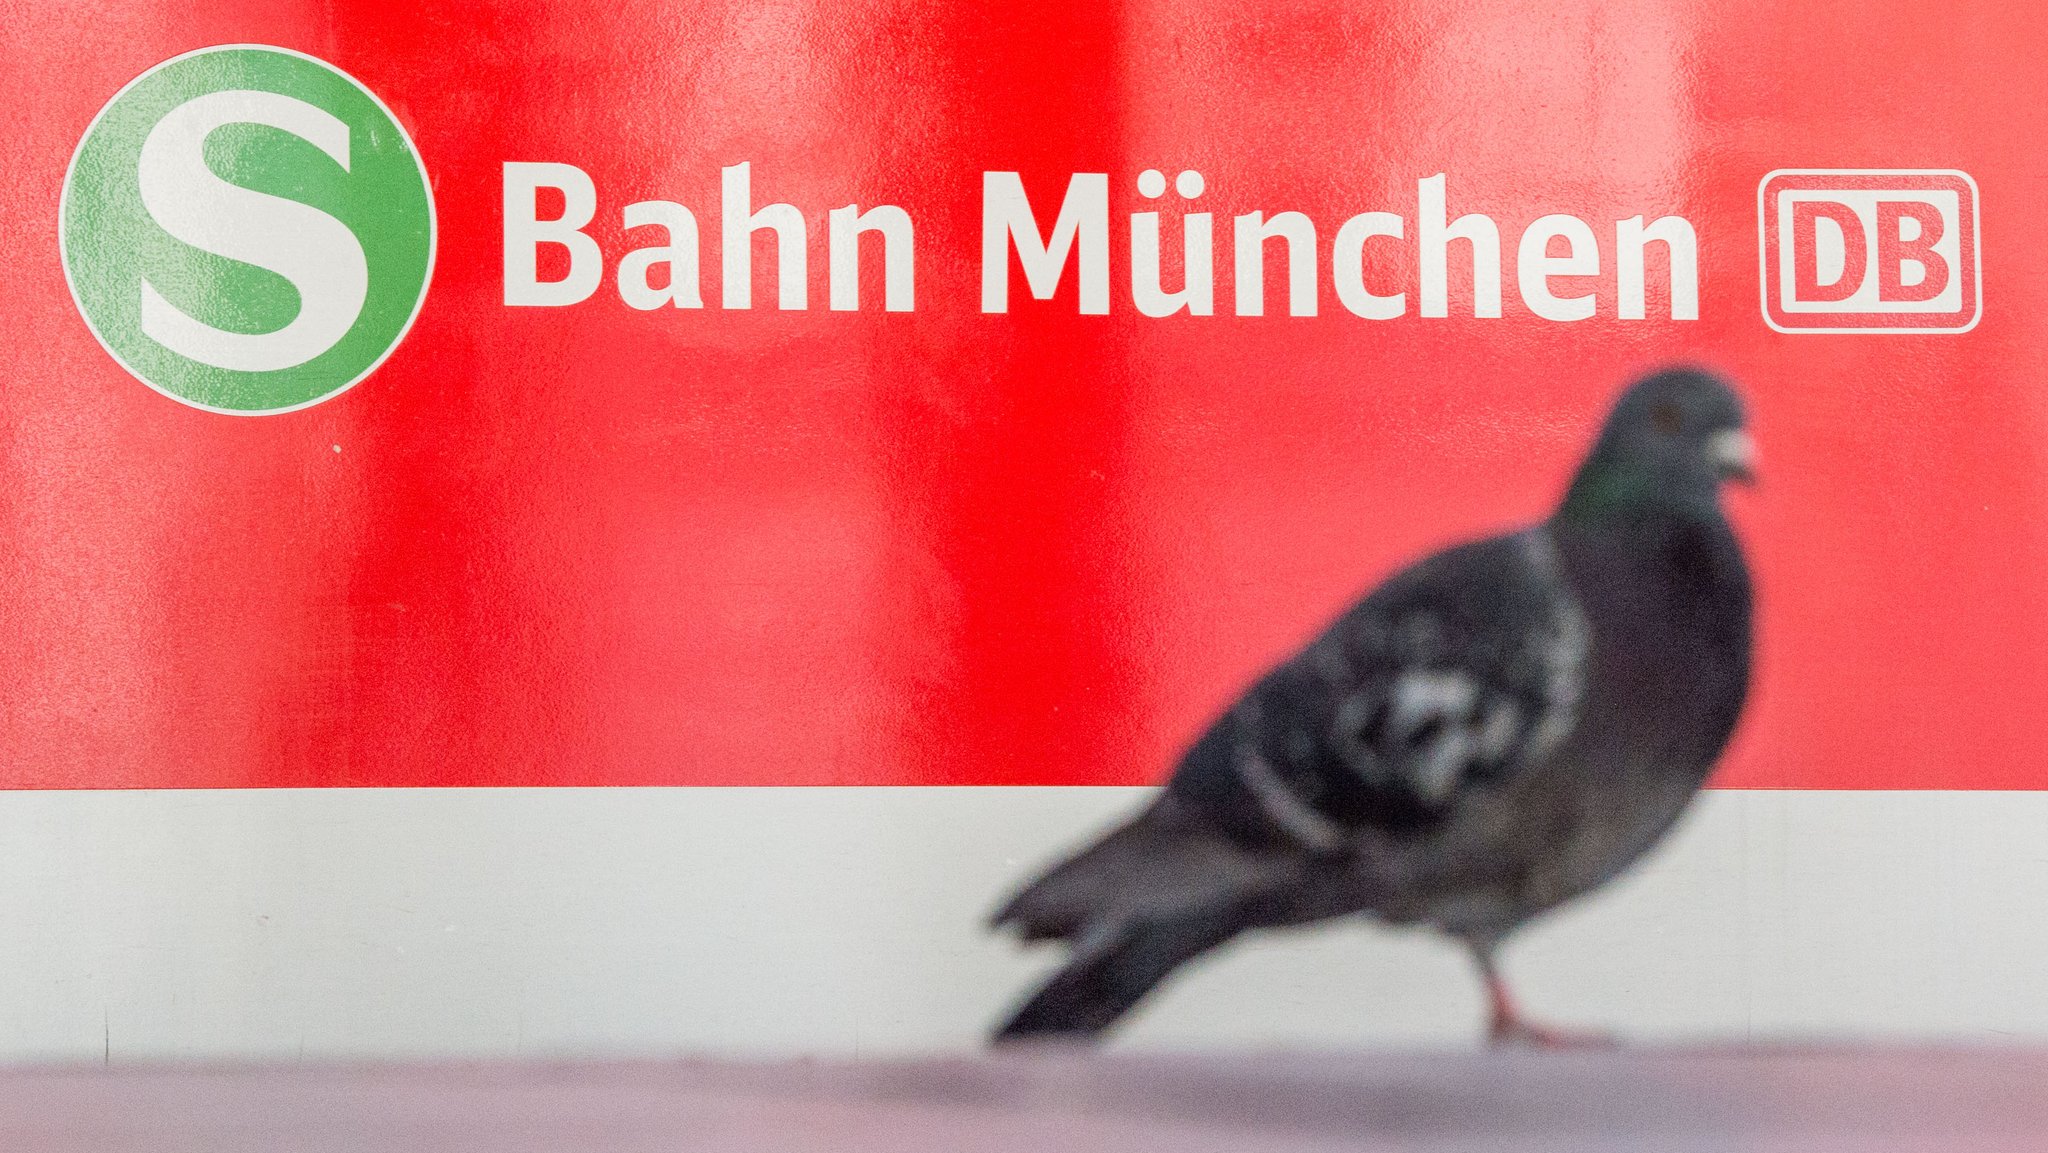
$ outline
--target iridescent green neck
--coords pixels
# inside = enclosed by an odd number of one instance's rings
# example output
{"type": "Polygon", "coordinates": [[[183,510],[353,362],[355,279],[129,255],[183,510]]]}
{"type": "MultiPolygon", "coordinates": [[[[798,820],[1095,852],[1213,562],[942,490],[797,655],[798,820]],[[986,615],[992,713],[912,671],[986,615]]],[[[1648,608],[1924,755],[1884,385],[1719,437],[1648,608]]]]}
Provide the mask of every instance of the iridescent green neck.
{"type": "Polygon", "coordinates": [[[1651,512],[1690,518],[1710,519],[1719,518],[1718,485],[1711,476],[1670,476],[1642,463],[1614,458],[1598,452],[1579,470],[1558,509],[1556,519],[1574,522],[1592,522],[1651,512]]]}

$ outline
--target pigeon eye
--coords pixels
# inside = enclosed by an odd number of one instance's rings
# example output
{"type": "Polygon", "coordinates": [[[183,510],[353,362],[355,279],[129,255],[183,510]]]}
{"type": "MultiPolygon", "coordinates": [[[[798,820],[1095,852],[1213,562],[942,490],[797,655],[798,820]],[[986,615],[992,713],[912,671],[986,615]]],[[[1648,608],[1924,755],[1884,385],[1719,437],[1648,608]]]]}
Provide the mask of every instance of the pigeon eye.
{"type": "Polygon", "coordinates": [[[1683,424],[1682,415],[1677,405],[1669,402],[1663,402],[1654,406],[1650,414],[1652,425],[1663,436],[1675,436],[1680,432],[1683,424]]]}

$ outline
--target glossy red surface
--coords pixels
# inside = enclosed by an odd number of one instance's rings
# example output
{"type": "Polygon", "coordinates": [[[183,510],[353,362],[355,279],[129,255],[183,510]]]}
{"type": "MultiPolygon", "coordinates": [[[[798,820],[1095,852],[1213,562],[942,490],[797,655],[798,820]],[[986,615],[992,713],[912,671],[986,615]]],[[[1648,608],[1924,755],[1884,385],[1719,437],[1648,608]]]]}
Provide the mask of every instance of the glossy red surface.
{"type": "Polygon", "coordinates": [[[0,248],[9,318],[0,336],[0,784],[23,787],[394,785],[1131,783],[1155,780],[1204,719],[1361,590],[1424,549],[1543,514],[1610,397],[1633,372],[1676,359],[1715,365],[1745,386],[1763,449],[1764,485],[1732,500],[1761,585],[1758,690],[1720,783],[1741,786],[2033,788],[2048,784],[2048,439],[2044,14],[2021,3],[1305,3],[1266,13],[1211,0],[1086,5],[859,3],[9,3],[0,4],[0,248]],[[411,336],[375,375],[333,401],[281,417],[226,417],[181,406],[130,379],[97,345],[66,294],[55,221],[66,161],[94,112],[127,80],[169,55],[218,42],[267,42],[320,55],[367,83],[406,124],[432,177],[441,233],[433,287],[411,336]],[[1964,335],[1788,335],[1767,328],[1758,305],[1757,186],[1775,168],[1959,168],[1982,189],[1983,321],[1964,335]],[[979,312],[982,172],[1018,171],[1046,221],[1071,172],[1109,173],[1111,313],[1079,316],[1071,272],[1052,301],[1033,301],[1013,271],[1011,312],[979,312]],[[1342,307],[1321,261],[1320,316],[1288,317],[1276,244],[1263,318],[1232,315],[1230,215],[1304,211],[1325,246],[1346,217],[1376,209],[1407,217],[1410,242],[1370,241],[1367,280],[1410,291],[1406,316],[1369,322],[1342,307]],[[607,287],[574,308],[510,309],[501,300],[500,170],[507,160],[575,163],[596,181],[607,287]],[[1128,231],[1139,171],[1199,169],[1216,222],[1217,316],[1146,318],[1131,306],[1128,231]],[[811,233],[810,310],[776,310],[767,238],[757,239],[755,309],[718,308],[718,168],[750,161],[756,199],[802,207],[811,233]],[[1504,316],[1476,320],[1454,258],[1449,318],[1418,316],[1411,263],[1418,179],[1445,172],[1451,213],[1485,212],[1501,225],[1504,316]],[[608,287],[623,204],[658,197],[692,206],[705,234],[705,310],[632,311],[608,287]],[[917,225],[917,311],[886,313],[871,270],[859,313],[825,308],[825,212],[848,203],[903,205],[917,225]],[[1563,324],[1533,316],[1514,289],[1514,238],[1542,214],[1588,220],[1604,247],[1595,318],[1563,324]],[[1652,263],[1649,320],[1616,319],[1613,221],[1683,215],[1699,233],[1700,319],[1670,320],[1652,263]]]}

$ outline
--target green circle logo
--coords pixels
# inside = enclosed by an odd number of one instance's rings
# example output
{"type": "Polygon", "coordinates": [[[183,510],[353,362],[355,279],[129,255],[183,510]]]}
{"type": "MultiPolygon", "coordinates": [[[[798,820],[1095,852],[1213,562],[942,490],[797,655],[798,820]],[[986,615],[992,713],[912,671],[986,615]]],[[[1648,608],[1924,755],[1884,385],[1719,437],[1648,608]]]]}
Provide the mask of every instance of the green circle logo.
{"type": "Polygon", "coordinates": [[[401,341],[424,301],[436,250],[432,194],[416,149],[387,107],[356,79],[314,57],[270,46],[233,45],[202,49],[159,63],[118,92],[87,127],[64,183],[59,228],[63,262],[75,301],[93,333],[116,361],[151,388],[198,408],[233,414],[283,413],[327,400],[368,376],[401,341]]]}

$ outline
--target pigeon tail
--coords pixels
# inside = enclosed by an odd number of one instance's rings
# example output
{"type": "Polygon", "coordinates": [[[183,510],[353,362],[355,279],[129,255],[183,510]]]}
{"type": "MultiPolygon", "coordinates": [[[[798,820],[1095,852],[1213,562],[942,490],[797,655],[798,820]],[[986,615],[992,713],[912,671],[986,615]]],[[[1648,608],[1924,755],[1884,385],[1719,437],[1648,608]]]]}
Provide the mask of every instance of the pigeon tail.
{"type": "Polygon", "coordinates": [[[1013,927],[1022,940],[1079,939],[1101,925],[1162,923],[1229,903],[1263,887],[1275,863],[1249,854],[1193,815],[1179,799],[1168,793],[1139,815],[1045,873],[1005,904],[991,919],[992,928],[1013,927]]]}
{"type": "Polygon", "coordinates": [[[1155,922],[1104,926],[1089,932],[1080,942],[1070,960],[993,1035],[996,1044],[1030,1041],[1091,1041],[1099,1037],[1181,964],[1231,939],[1240,929],[1239,921],[1225,910],[1155,922]]]}
{"type": "Polygon", "coordinates": [[[1098,920],[1120,896],[1120,881],[1141,867],[1140,863],[1153,854],[1150,811],[1115,829],[1096,843],[1055,866],[1015,895],[989,921],[993,928],[1013,927],[1023,941],[1075,938],[1088,923],[1098,920]]]}

